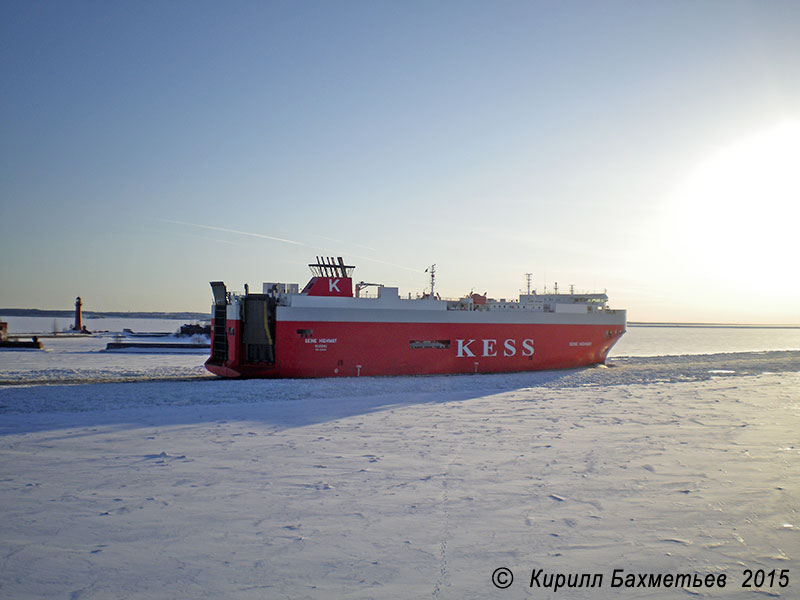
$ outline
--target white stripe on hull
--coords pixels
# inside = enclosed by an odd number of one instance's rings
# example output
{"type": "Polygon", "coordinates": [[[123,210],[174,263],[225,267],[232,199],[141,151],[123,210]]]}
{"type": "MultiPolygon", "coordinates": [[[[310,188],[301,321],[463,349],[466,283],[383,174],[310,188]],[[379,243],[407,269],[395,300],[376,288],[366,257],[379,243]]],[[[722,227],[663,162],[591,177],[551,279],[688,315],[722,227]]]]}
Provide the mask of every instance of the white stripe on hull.
{"type": "Polygon", "coordinates": [[[306,308],[278,306],[276,320],[298,322],[365,322],[388,323],[442,323],[465,324],[515,324],[590,325],[626,325],[626,310],[610,310],[584,314],[574,313],[559,313],[524,311],[433,311],[389,309],[306,308]]]}

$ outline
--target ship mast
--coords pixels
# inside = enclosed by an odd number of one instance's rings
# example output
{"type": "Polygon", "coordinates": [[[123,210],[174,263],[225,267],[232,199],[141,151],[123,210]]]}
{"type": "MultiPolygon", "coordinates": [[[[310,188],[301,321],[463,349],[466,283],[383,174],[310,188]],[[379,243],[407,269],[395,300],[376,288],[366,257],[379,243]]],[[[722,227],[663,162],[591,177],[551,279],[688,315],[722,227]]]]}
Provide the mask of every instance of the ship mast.
{"type": "Polygon", "coordinates": [[[435,269],[436,265],[432,264],[427,270],[426,268],[426,272],[430,272],[431,284],[431,291],[430,295],[432,299],[434,297],[435,289],[435,269]]]}

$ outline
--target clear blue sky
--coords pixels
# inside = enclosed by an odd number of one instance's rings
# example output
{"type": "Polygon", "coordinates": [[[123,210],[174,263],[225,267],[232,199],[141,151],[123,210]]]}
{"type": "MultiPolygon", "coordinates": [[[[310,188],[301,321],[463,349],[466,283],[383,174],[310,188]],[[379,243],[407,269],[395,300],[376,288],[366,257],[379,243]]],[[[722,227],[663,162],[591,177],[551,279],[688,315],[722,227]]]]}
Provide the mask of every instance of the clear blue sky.
{"type": "Polygon", "coordinates": [[[77,294],[89,310],[209,310],[209,280],[223,279],[236,289],[266,281],[304,282],[316,254],[341,255],[358,266],[355,277],[420,292],[428,282],[424,268],[436,262],[438,290],[449,297],[475,291],[513,298],[524,285],[524,273],[533,272],[533,286],[608,290],[614,306],[629,309],[630,320],[772,322],[800,323],[800,286],[796,273],[800,146],[800,2],[175,2],[3,2],[0,16],[2,131],[0,135],[0,307],[70,308],[77,294]]]}

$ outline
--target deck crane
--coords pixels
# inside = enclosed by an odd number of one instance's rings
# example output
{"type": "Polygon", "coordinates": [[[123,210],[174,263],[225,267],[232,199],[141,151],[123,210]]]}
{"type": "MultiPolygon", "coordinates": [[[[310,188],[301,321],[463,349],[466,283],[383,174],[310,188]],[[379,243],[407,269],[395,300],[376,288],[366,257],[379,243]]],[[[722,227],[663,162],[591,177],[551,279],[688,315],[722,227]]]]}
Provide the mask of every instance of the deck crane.
{"type": "Polygon", "coordinates": [[[357,283],[356,282],[355,291],[355,296],[360,298],[360,291],[365,288],[373,286],[374,287],[379,287],[379,288],[384,286],[384,284],[374,283],[370,283],[362,281],[357,283]]]}

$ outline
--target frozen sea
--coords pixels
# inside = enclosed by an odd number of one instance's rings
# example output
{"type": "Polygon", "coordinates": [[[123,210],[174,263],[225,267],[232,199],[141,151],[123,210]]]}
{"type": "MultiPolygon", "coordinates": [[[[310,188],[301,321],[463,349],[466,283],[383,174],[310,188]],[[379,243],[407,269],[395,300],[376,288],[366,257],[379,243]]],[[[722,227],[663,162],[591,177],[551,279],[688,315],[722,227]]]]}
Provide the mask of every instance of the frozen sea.
{"type": "MultiPolygon", "coordinates": [[[[120,354],[102,350],[124,326],[137,331],[175,331],[182,321],[106,320],[86,325],[99,334],[88,338],[44,338],[46,351],[0,351],[0,598],[796,598],[800,587],[800,328],[630,327],[605,366],[575,370],[499,375],[261,381],[221,381],[203,371],[204,354],[120,354]]],[[[8,319],[11,333],[48,333],[66,326],[48,319],[8,319]]]]}

